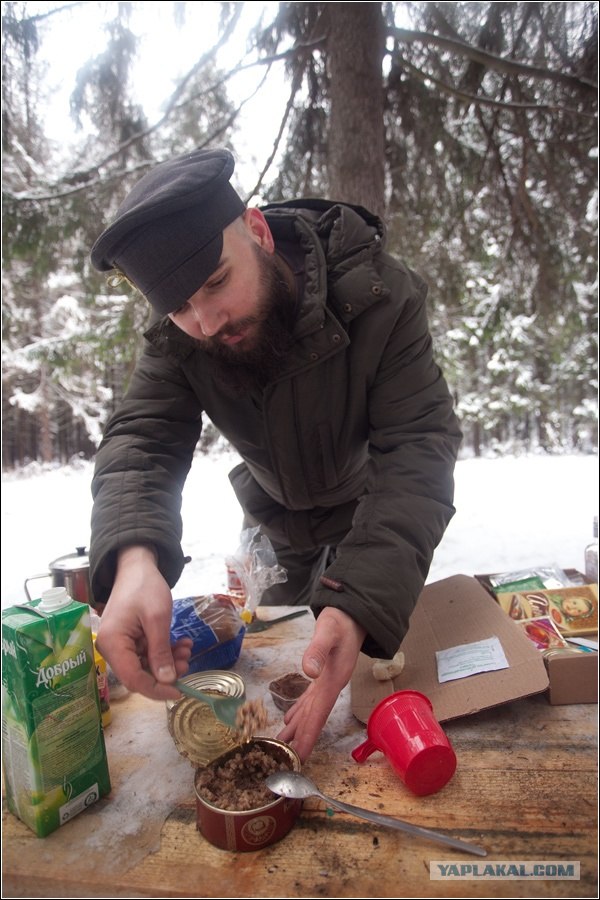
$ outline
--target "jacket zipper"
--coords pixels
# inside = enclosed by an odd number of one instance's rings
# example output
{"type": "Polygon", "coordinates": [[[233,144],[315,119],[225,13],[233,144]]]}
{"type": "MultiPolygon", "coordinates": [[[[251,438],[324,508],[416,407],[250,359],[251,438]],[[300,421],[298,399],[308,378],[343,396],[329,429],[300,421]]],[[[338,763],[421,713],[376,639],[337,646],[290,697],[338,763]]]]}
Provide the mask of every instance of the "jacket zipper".
{"type": "Polygon", "coordinates": [[[263,412],[264,432],[269,456],[274,474],[276,475],[279,486],[280,493],[284,501],[283,505],[289,508],[289,499],[286,491],[285,491],[277,458],[273,452],[270,431],[270,419],[268,412],[269,400],[273,390],[272,385],[265,388],[263,399],[263,412]]]}
{"type": "Polygon", "coordinates": [[[308,483],[306,474],[307,470],[306,461],[304,450],[304,445],[300,425],[298,418],[298,410],[299,408],[297,392],[297,379],[294,379],[293,384],[294,410],[294,422],[296,435],[296,439],[299,450],[299,456],[303,481],[306,494],[310,503],[313,503],[313,499],[308,487],[308,483]]]}

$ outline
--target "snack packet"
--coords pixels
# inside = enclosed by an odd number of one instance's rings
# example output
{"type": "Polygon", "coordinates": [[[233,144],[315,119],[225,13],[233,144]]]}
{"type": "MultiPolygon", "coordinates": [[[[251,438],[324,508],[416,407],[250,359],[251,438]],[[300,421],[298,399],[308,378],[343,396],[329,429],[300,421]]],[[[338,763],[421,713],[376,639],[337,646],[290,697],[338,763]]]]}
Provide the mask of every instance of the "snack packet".
{"type": "Polygon", "coordinates": [[[519,591],[557,588],[571,584],[568,577],[558,565],[539,566],[514,572],[497,573],[489,576],[489,580],[495,593],[505,593],[511,591],[519,591]]]}

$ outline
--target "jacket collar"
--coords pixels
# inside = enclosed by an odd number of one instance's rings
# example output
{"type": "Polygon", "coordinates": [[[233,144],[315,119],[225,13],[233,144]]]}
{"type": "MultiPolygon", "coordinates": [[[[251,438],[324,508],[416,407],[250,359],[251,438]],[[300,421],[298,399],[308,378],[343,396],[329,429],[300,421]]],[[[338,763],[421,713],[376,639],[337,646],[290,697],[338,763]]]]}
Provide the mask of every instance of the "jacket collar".
{"type": "Polygon", "coordinates": [[[381,220],[362,207],[316,199],[268,205],[262,208],[276,240],[295,240],[300,242],[305,253],[305,288],[297,329],[298,336],[302,337],[323,326],[326,304],[342,322],[349,322],[386,294],[387,290],[376,268],[376,261],[385,244],[385,229],[381,220]]]}

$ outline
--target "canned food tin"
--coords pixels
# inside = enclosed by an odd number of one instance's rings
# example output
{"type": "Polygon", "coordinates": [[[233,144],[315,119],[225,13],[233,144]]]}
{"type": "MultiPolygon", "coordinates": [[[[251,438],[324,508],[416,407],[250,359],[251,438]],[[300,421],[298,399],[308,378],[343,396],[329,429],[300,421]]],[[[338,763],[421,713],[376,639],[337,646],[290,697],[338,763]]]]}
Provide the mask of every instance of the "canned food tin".
{"type": "MultiPolygon", "coordinates": [[[[179,700],[167,702],[168,727],[179,753],[190,760],[194,766],[206,766],[229,750],[239,746],[239,739],[236,731],[217,720],[210,706],[202,701],[185,696],[179,700]]],[[[236,698],[245,696],[245,684],[239,675],[227,671],[211,670],[185,676],[182,680],[191,686],[209,694],[222,695],[236,698]]]]}
{"type": "MultiPolygon", "coordinates": [[[[273,796],[272,801],[254,809],[241,811],[220,809],[202,797],[198,789],[199,771],[195,778],[197,821],[197,828],[208,841],[218,848],[233,851],[255,851],[274,843],[284,837],[292,828],[301,810],[303,800],[273,796]]],[[[296,752],[289,746],[275,739],[265,738],[255,738],[252,742],[252,747],[257,747],[288,766],[291,771],[301,771],[301,762],[296,752]]],[[[214,762],[220,764],[226,762],[237,751],[230,751],[214,762]]]]}

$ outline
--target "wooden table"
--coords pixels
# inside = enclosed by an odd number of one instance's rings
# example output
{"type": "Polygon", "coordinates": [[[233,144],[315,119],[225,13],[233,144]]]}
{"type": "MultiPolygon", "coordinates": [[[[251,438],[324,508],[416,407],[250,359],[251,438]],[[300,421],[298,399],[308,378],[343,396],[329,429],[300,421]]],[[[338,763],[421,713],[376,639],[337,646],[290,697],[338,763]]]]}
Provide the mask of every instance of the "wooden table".
{"type": "MultiPolygon", "coordinates": [[[[3,897],[282,897],[597,897],[595,705],[550,706],[543,694],[445,724],[445,728],[458,756],[458,771],[440,793],[422,799],[410,795],[379,753],[359,767],[349,753],[365,737],[364,727],[351,715],[349,690],[345,689],[305,769],[325,793],[481,845],[489,851],[486,861],[340,813],[331,814],[320,800],[307,800],[295,828],[279,843],[257,852],[235,854],[212,847],[196,830],[192,767],[177,753],[167,730],[164,705],[134,695],[113,704],[113,723],[105,730],[113,793],[45,839],[37,839],[26,826],[3,809],[3,897]],[[488,861],[579,861],[581,880],[429,880],[432,859],[483,866],[488,861]]],[[[300,668],[301,655],[313,627],[311,614],[247,637],[236,669],[245,679],[249,697],[262,696],[270,679],[300,668]]],[[[264,617],[280,615],[283,610],[265,610],[264,617]]],[[[277,734],[276,722],[269,733],[277,734]]]]}

